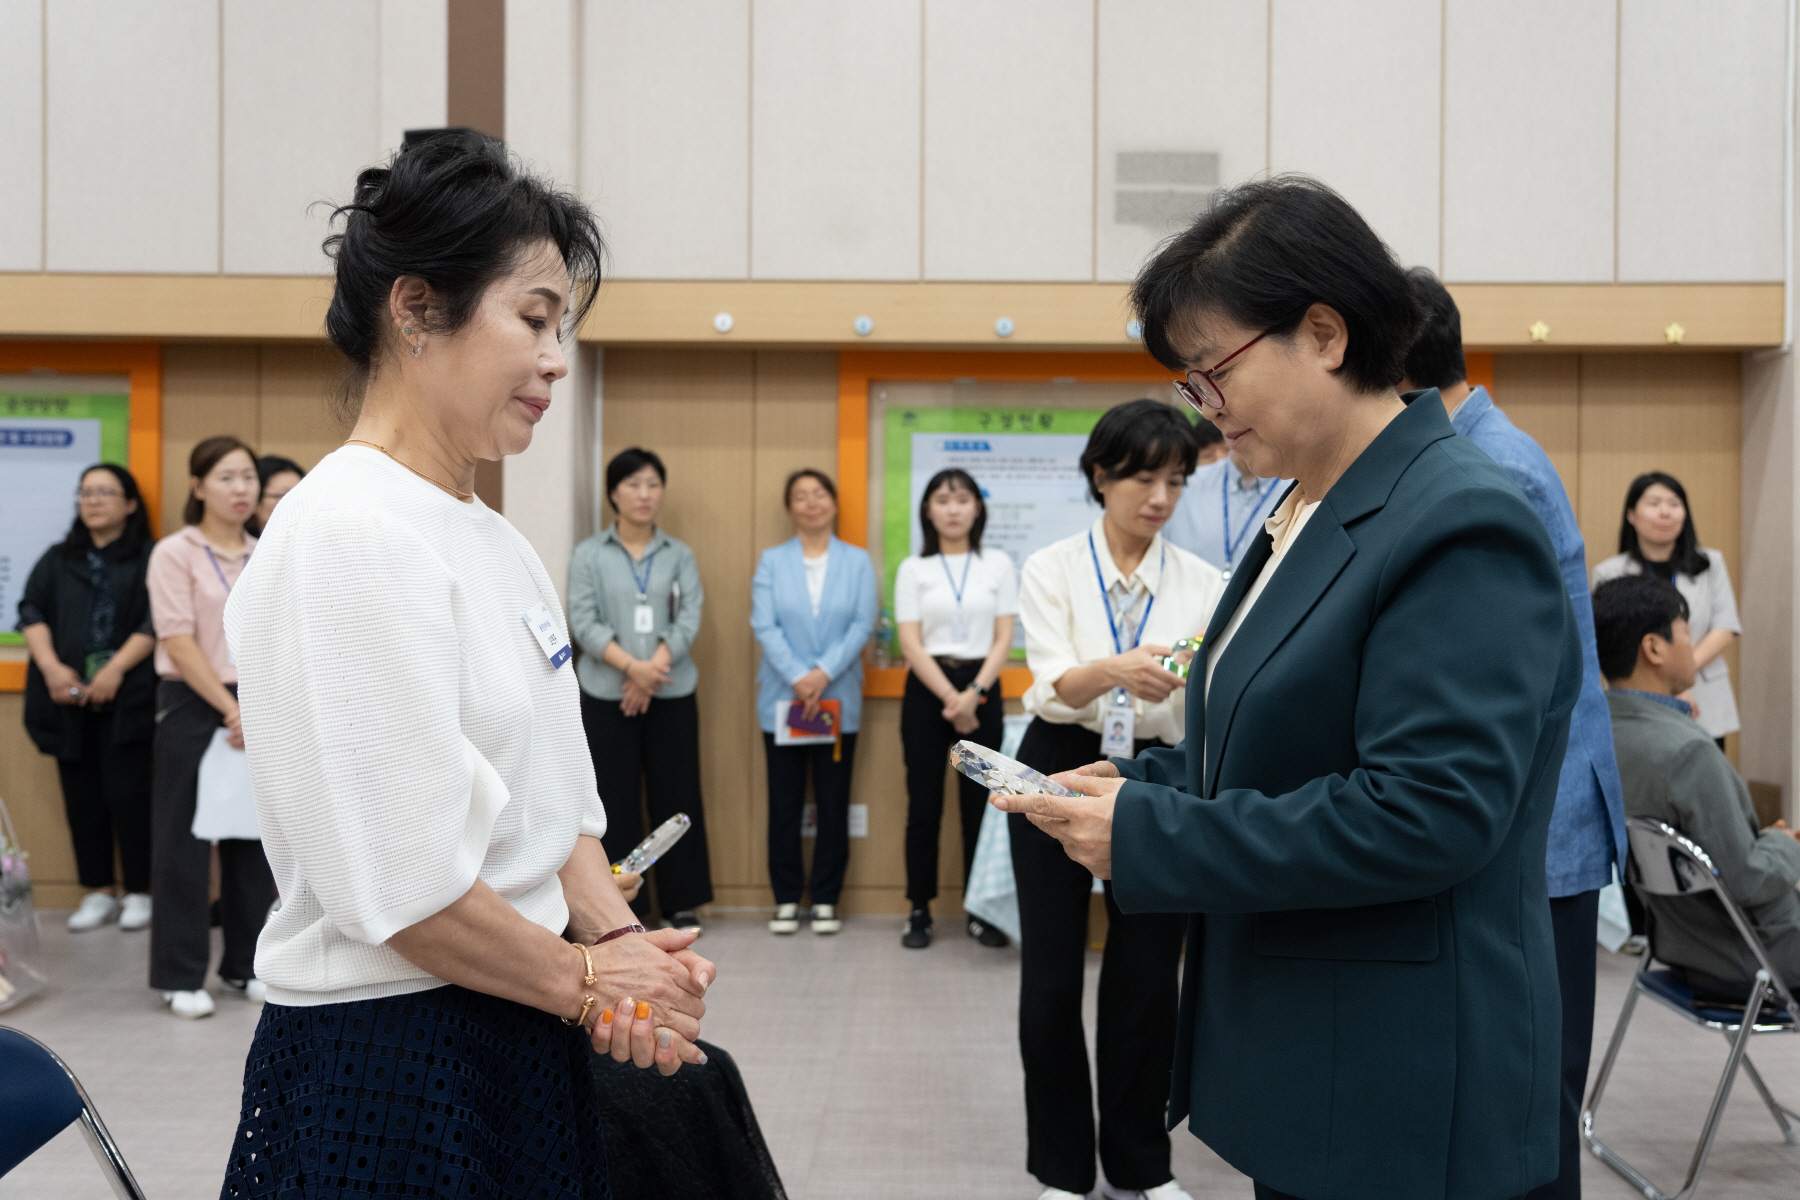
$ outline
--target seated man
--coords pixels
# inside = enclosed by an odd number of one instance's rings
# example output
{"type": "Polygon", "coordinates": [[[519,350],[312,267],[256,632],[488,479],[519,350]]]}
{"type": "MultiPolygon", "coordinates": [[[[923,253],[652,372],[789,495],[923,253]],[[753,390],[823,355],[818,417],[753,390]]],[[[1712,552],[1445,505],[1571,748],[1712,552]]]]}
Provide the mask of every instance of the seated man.
{"type": "MultiPolygon", "coordinates": [[[[1685,601],[1671,584],[1645,574],[1610,580],[1592,593],[1600,666],[1609,683],[1608,699],[1627,815],[1661,820],[1694,841],[1711,857],[1726,889],[1756,928],[1774,966],[1790,987],[1800,986],[1800,843],[1781,823],[1759,832],[1749,790],[1713,741],[1691,717],[1690,705],[1675,697],[1693,684],[1695,669],[1685,601]]],[[[1647,896],[1654,954],[1660,961],[1682,970],[1703,997],[1744,1000],[1758,966],[1717,901],[1647,896]]]]}

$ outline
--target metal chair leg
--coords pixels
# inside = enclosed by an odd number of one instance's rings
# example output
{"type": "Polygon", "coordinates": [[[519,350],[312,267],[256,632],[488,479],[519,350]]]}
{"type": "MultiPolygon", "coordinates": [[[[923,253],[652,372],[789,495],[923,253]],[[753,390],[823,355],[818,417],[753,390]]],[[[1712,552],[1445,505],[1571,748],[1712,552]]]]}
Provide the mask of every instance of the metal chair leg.
{"type": "Polygon", "coordinates": [[[1700,1142],[1696,1149],[1685,1184],[1674,1200],[1684,1200],[1692,1194],[1697,1179],[1709,1154],[1716,1136],[1718,1126],[1754,1029],[1754,1015],[1760,1012],[1761,1003],[1768,990],[1769,976],[1760,970],[1746,1010],[1747,1015],[1732,1043],[1731,1051],[1704,1125],[1700,1142]]]}
{"type": "Polygon", "coordinates": [[[1790,1121],[1790,1113],[1776,1101],[1747,1052],[1743,1057],[1742,1064],[1747,1075],[1768,1108],[1785,1140],[1789,1144],[1800,1144],[1800,1138],[1790,1121]]]}

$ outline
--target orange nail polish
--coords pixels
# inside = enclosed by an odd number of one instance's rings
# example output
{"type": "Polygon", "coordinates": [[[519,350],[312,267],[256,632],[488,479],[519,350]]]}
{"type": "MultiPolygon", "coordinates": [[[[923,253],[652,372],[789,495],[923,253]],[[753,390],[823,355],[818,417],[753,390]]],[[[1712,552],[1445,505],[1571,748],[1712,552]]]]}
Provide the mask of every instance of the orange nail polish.
{"type": "Polygon", "coordinates": [[[613,1010],[609,1008],[602,1011],[600,1019],[602,1024],[609,1025],[613,1022],[614,1016],[613,1010]]]}
{"type": "Polygon", "coordinates": [[[650,1015],[651,1011],[651,1006],[646,1002],[638,1002],[636,1009],[636,1019],[641,1020],[647,1019],[650,1015]]]}

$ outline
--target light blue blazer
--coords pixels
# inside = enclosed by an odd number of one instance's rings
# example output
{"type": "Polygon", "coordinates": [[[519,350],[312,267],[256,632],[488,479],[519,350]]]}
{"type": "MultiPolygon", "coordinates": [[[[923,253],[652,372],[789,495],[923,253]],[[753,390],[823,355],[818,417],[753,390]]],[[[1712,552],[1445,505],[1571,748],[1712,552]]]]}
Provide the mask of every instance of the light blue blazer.
{"type": "Polygon", "coordinates": [[[873,566],[867,551],[832,537],[819,614],[815,618],[806,582],[802,548],[797,538],[766,550],[760,557],[753,584],[752,629],[763,651],[758,676],[757,714],[761,730],[774,732],[773,713],[776,702],[793,699],[793,684],[817,666],[832,678],[822,697],[841,701],[844,734],[859,730],[863,676],[862,653],[872,631],[879,607],[873,566]]]}

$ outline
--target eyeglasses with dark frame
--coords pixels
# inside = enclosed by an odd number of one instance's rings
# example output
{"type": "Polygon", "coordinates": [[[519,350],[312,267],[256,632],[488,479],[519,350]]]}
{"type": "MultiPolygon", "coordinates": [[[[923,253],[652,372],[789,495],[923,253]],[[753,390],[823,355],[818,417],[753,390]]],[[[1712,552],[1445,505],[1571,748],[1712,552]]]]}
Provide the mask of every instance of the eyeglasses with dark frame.
{"type": "Polygon", "coordinates": [[[1190,406],[1203,415],[1209,410],[1216,411],[1222,410],[1225,402],[1221,389],[1212,376],[1266,337],[1270,331],[1265,330],[1207,370],[1189,370],[1184,379],[1175,380],[1174,386],[1190,406]]]}

